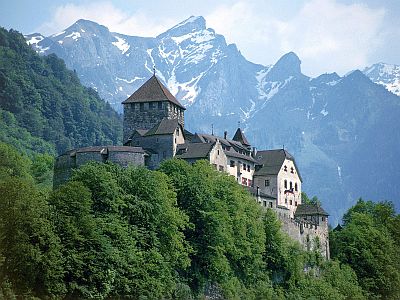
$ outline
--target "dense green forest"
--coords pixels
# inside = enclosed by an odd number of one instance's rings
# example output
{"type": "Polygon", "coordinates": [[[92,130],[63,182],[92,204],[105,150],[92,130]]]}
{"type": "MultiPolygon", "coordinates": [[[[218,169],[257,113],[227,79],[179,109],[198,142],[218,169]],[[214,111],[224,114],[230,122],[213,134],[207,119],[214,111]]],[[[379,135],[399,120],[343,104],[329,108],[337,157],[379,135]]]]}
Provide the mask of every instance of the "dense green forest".
{"type": "Polygon", "coordinates": [[[273,211],[263,209],[229,175],[215,171],[206,161],[191,165],[177,159],[165,161],[157,172],[135,167],[125,168],[110,164],[90,163],[77,170],[70,181],[56,190],[51,191],[51,159],[45,155],[37,155],[32,159],[6,144],[0,142],[0,299],[92,299],[204,299],[205,295],[217,295],[230,299],[400,299],[400,266],[396,251],[400,245],[400,219],[390,202],[375,203],[361,200],[344,216],[342,225],[331,232],[332,261],[326,261],[316,252],[304,252],[298,244],[287,237],[280,229],[280,223],[273,211]]]}
{"type": "Polygon", "coordinates": [[[30,154],[35,152],[59,154],[69,149],[88,145],[115,144],[121,141],[122,123],[118,115],[109,105],[99,98],[96,91],[82,86],[76,74],[66,68],[64,61],[53,55],[41,57],[27,45],[24,37],[19,33],[13,30],[8,31],[0,27],[0,140],[15,146],[19,150],[30,154]]]}

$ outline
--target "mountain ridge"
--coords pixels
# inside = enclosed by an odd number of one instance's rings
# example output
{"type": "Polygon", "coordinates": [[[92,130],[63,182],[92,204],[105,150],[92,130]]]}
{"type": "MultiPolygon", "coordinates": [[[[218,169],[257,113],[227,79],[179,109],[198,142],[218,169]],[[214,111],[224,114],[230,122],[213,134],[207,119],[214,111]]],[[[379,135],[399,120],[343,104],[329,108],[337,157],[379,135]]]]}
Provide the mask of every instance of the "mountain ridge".
{"type": "MultiPolygon", "coordinates": [[[[134,37],[111,32],[107,29],[102,37],[86,28],[74,28],[55,35],[48,41],[37,37],[33,46],[40,54],[55,53],[64,59],[69,67],[76,70],[84,84],[94,88],[115,107],[121,111],[120,103],[150,77],[155,66],[157,75],[183,105],[187,107],[185,126],[190,130],[200,132],[211,132],[211,126],[219,136],[226,130],[233,134],[239,120],[250,141],[259,148],[286,148],[297,157],[306,179],[305,190],[321,197],[335,220],[360,196],[376,199],[396,199],[400,192],[397,187],[382,191],[382,196],[372,187],[382,178],[395,185],[379,165],[371,169],[367,162],[363,167],[363,173],[371,173],[370,179],[362,178],[368,187],[364,189],[356,177],[354,160],[379,159],[375,152],[359,149],[360,145],[378,148],[384,153],[393,153],[400,150],[400,144],[391,138],[376,145],[368,134],[384,136],[387,130],[396,131],[394,122],[385,119],[385,114],[398,114],[400,102],[398,96],[387,91],[384,86],[373,83],[368,75],[375,73],[358,70],[343,76],[333,73],[311,78],[301,73],[301,59],[293,51],[284,55],[273,65],[265,66],[250,62],[240,53],[235,44],[227,44],[225,38],[206,26],[204,17],[191,17],[156,37],[134,37]],[[359,158],[356,151],[361,151],[365,157],[359,158]],[[326,174],[326,181],[322,181],[321,172],[326,174]]],[[[26,38],[32,41],[33,35],[26,38]]]]}

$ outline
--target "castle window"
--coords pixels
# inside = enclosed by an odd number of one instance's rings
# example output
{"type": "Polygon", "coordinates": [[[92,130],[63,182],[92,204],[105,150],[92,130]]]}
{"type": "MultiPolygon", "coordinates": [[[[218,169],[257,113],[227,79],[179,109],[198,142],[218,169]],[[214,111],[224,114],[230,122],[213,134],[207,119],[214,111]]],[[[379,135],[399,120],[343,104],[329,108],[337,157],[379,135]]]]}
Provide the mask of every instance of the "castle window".
{"type": "Polygon", "coordinates": [[[217,150],[217,155],[220,155],[220,150],[217,150]]]}
{"type": "Polygon", "coordinates": [[[285,204],[287,204],[287,198],[285,198],[285,204]]]}
{"type": "Polygon", "coordinates": [[[291,168],[291,172],[293,175],[294,171],[294,168],[292,166],[291,168]]]}
{"type": "Polygon", "coordinates": [[[177,128],[176,131],[176,135],[179,136],[179,128],[177,128]]]}
{"type": "Polygon", "coordinates": [[[273,206],[273,203],[271,201],[269,204],[270,208],[274,207],[273,206]]]}
{"type": "Polygon", "coordinates": [[[287,172],[287,166],[285,164],[284,168],[284,171],[287,172]]]}
{"type": "Polygon", "coordinates": [[[295,206],[299,205],[298,204],[297,200],[296,202],[295,200],[295,206]]]}
{"type": "Polygon", "coordinates": [[[242,185],[248,186],[246,185],[248,185],[247,180],[247,178],[242,178],[242,185]]]}
{"type": "Polygon", "coordinates": [[[235,165],[235,161],[231,160],[230,161],[230,167],[234,167],[235,165]]]}
{"type": "Polygon", "coordinates": [[[270,180],[268,179],[266,181],[265,179],[265,184],[266,188],[268,186],[270,186],[270,180]]]}
{"type": "Polygon", "coordinates": [[[252,180],[248,179],[248,186],[252,186],[253,183],[252,180]]]}
{"type": "Polygon", "coordinates": [[[267,201],[264,200],[263,203],[264,207],[267,207],[267,201]]]}
{"type": "Polygon", "coordinates": [[[293,201],[291,199],[290,201],[290,205],[293,205],[293,201]]]}
{"type": "Polygon", "coordinates": [[[287,189],[287,180],[284,180],[284,188],[287,189]]]}
{"type": "Polygon", "coordinates": [[[296,182],[295,185],[295,191],[298,191],[298,186],[296,182]]]}
{"type": "Polygon", "coordinates": [[[162,104],[161,100],[159,103],[158,101],[158,109],[161,110],[163,105],[162,104]]]}
{"type": "Polygon", "coordinates": [[[322,221],[325,221],[325,217],[322,217],[322,221]]]}
{"type": "Polygon", "coordinates": [[[250,172],[250,165],[247,165],[247,171],[250,172]]]}
{"type": "Polygon", "coordinates": [[[292,182],[290,180],[290,190],[292,190],[293,186],[292,182]]]}
{"type": "Polygon", "coordinates": [[[144,109],[144,103],[140,103],[140,111],[143,111],[144,109]]]}
{"type": "Polygon", "coordinates": [[[175,137],[175,145],[177,143],[177,139],[175,137]]]}

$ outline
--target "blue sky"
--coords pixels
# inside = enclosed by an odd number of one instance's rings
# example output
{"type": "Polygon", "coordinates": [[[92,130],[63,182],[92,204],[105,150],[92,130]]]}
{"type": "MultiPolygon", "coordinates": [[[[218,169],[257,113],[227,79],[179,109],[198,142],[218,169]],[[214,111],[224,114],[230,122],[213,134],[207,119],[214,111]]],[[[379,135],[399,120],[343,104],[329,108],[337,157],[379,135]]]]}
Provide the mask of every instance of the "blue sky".
{"type": "Polygon", "coordinates": [[[129,1],[113,0],[75,1],[47,0],[39,1],[17,0],[0,2],[0,25],[8,29],[13,28],[24,33],[38,32],[48,35],[61,31],[81,18],[92,20],[106,26],[112,31],[131,35],[154,36],[164,31],[192,15],[204,16],[209,27],[224,35],[229,43],[235,43],[246,58],[253,62],[266,65],[273,63],[286,52],[295,51],[302,61],[302,70],[307,75],[316,76],[322,73],[335,71],[342,75],[353,69],[362,68],[376,62],[385,62],[400,65],[400,0],[346,0],[256,0],[184,1],[180,0],[160,1],[156,0],[150,1],[139,0],[129,1]]]}

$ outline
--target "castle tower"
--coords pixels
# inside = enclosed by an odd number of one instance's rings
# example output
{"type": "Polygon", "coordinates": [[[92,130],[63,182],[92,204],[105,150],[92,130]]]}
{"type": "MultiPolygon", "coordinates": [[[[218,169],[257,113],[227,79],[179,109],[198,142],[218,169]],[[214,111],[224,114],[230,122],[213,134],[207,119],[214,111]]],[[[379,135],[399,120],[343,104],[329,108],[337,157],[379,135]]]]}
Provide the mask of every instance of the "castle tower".
{"type": "Polygon", "coordinates": [[[179,102],[159,80],[154,74],[148,81],[147,81],[126,100],[122,102],[124,108],[123,131],[123,139],[124,143],[128,140],[134,131],[134,130],[139,129],[149,130],[163,119],[177,119],[180,124],[184,127],[184,113],[185,107],[179,103],[179,102]]]}

